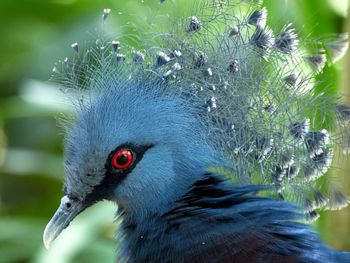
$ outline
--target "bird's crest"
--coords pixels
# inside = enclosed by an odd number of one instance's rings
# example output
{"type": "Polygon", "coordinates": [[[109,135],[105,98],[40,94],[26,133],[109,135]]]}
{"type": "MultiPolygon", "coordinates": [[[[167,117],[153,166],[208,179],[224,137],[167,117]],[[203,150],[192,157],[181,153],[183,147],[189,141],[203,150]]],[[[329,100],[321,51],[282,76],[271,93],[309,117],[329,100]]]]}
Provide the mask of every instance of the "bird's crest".
{"type": "MultiPolygon", "coordinates": [[[[158,11],[165,9],[170,14],[154,16],[143,21],[145,29],[128,24],[124,31],[132,32],[113,39],[100,32],[94,43],[85,50],[77,43],[71,44],[76,56],[72,59],[64,59],[54,67],[54,78],[67,88],[78,90],[78,112],[88,108],[92,98],[102,90],[113,85],[122,92],[131,83],[138,83],[158,96],[177,96],[193,107],[206,141],[233,164],[233,169],[225,173],[247,183],[273,185],[273,195],[303,205],[311,221],[317,218],[317,208],[338,209],[349,205],[349,199],[338,189],[333,186],[328,171],[332,164],[336,148],[349,138],[346,132],[350,117],[349,108],[339,104],[338,98],[315,79],[327,64],[340,59],[346,52],[348,45],[347,34],[322,42],[318,41],[312,45],[314,54],[308,51],[309,42],[299,39],[297,31],[289,23],[279,30],[270,28],[267,11],[260,1],[218,0],[195,1],[180,15],[174,11],[176,3],[164,1],[158,11]],[[133,48],[125,43],[138,43],[133,48]]],[[[110,9],[103,11],[102,23],[105,29],[110,9]]]]}

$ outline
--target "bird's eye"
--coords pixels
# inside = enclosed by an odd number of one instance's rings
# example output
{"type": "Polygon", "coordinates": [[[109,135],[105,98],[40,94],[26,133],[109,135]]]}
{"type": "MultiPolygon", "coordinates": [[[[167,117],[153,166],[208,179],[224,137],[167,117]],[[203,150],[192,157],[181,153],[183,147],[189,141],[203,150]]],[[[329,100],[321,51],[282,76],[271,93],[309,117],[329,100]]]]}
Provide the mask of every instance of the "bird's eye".
{"type": "Polygon", "coordinates": [[[133,153],[129,150],[128,150],[122,149],[124,150],[120,150],[115,153],[114,154],[111,161],[112,162],[112,166],[116,169],[121,169],[123,170],[128,168],[132,165],[134,158],[133,153]]]}

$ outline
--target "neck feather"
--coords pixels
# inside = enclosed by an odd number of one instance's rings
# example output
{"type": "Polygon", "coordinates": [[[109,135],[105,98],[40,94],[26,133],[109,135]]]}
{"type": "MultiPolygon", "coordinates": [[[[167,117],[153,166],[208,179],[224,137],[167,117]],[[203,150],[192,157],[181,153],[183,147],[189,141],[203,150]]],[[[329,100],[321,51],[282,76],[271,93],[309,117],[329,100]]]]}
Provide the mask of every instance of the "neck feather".
{"type": "MultiPolygon", "coordinates": [[[[317,236],[306,225],[296,222],[301,216],[291,204],[268,198],[258,197],[257,192],[268,189],[264,186],[248,185],[234,186],[224,180],[219,176],[207,173],[191,185],[183,195],[173,203],[171,208],[164,213],[156,214],[139,224],[134,223],[128,220],[123,220],[121,234],[124,241],[121,257],[133,256],[135,262],[143,262],[148,260],[156,262],[165,261],[164,254],[169,258],[173,257],[174,262],[185,262],[196,255],[201,255],[206,253],[214,253],[219,246],[222,250],[222,240],[226,240],[225,246],[232,247],[232,249],[225,247],[231,259],[238,259],[243,254],[234,248],[244,247],[246,255],[255,260],[254,256],[261,257],[261,253],[280,253],[282,261],[282,256],[297,255],[304,257],[305,252],[311,252],[317,260],[326,257],[321,252],[320,248],[324,247],[320,242],[317,236]],[[256,244],[262,247],[257,249],[256,244]]],[[[319,262],[309,258],[307,262],[319,262]]]]}

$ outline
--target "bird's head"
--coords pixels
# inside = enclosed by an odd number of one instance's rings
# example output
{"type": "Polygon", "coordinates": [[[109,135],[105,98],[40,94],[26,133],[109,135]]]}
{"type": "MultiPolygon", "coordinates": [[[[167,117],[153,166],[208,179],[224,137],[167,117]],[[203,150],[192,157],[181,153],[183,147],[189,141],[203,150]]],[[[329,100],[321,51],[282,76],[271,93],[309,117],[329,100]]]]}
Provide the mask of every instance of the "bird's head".
{"type": "Polygon", "coordinates": [[[69,224],[78,214],[91,205],[102,200],[110,200],[116,202],[120,208],[131,216],[136,214],[139,216],[162,211],[197,178],[193,171],[200,172],[208,163],[213,161],[205,142],[201,138],[200,128],[193,111],[181,98],[169,95],[161,95],[155,90],[163,90],[155,85],[164,85],[156,82],[139,86],[129,84],[122,87],[109,87],[99,92],[91,102],[80,107],[76,120],[68,132],[66,142],[65,166],[66,176],[64,187],[64,196],[57,211],[47,226],[44,233],[44,242],[47,247],[69,224]],[[154,85],[151,89],[148,85],[154,85]]]}

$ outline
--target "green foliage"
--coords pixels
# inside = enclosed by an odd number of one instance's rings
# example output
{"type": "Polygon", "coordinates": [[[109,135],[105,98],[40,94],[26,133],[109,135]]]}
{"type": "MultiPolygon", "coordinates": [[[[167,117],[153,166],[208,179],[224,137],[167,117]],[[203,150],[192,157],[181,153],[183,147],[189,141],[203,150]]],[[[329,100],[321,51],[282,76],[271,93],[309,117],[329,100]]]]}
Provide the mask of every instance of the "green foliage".
{"type": "MultiPolygon", "coordinates": [[[[53,245],[49,252],[43,248],[41,236],[45,226],[57,207],[60,199],[63,174],[62,159],[62,145],[63,137],[61,128],[57,126],[55,119],[61,114],[67,114],[70,109],[57,87],[47,81],[50,77],[52,67],[56,61],[72,54],[70,45],[75,42],[84,43],[88,36],[87,32],[94,32],[100,22],[102,10],[110,7],[112,11],[107,29],[111,34],[122,33],[130,36],[134,35],[133,24],[145,29],[144,18],[153,12],[160,13],[179,14],[186,9],[186,0],[179,10],[173,10],[172,0],[161,6],[158,0],[136,0],[128,1],[106,0],[88,0],[84,1],[70,0],[24,0],[20,1],[2,0],[0,4],[0,135],[0,263],[12,263],[21,262],[44,263],[112,262],[117,245],[113,239],[113,233],[116,227],[113,223],[114,205],[105,203],[95,206],[83,213],[53,245]]],[[[271,18],[270,24],[280,29],[285,22],[294,22],[298,32],[302,37],[319,38],[330,33],[343,32],[349,0],[330,0],[326,1],[312,0],[264,0],[271,18]]],[[[350,209],[337,213],[325,213],[318,225],[326,241],[339,248],[350,250],[350,227],[346,222],[350,217],[350,209]],[[336,243],[333,233],[335,227],[339,227],[342,236],[338,235],[336,239],[341,242],[336,243]]],[[[341,71],[331,66],[320,79],[326,85],[335,84],[331,91],[333,95],[340,90],[341,71]]],[[[128,37],[129,44],[140,45],[138,38],[128,37]]]]}

